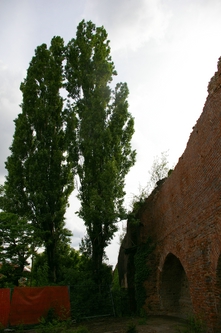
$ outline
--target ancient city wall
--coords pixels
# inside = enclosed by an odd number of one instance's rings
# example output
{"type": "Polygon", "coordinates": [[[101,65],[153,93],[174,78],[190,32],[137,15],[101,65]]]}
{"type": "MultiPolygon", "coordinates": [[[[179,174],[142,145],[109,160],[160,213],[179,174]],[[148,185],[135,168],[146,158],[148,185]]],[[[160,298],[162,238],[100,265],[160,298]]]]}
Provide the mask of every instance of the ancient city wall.
{"type": "Polygon", "coordinates": [[[219,282],[221,275],[219,268],[219,260],[221,252],[221,84],[221,69],[218,65],[218,71],[212,79],[208,87],[209,94],[202,113],[191,133],[186,149],[171,175],[147,200],[142,210],[141,221],[143,225],[141,236],[143,240],[150,235],[156,244],[155,257],[155,268],[152,275],[152,285],[147,282],[146,287],[149,294],[146,303],[146,308],[171,313],[176,313],[181,316],[192,312],[204,317],[210,327],[221,315],[219,292],[221,293],[219,282]]]}
{"type": "Polygon", "coordinates": [[[140,241],[144,241],[150,236],[156,247],[148,264],[152,266],[152,273],[145,285],[147,294],[145,308],[147,312],[171,314],[183,317],[191,314],[202,316],[209,328],[209,332],[221,332],[221,309],[221,302],[220,298],[221,292],[221,234],[221,67],[219,62],[217,71],[208,86],[208,96],[202,113],[191,134],[185,150],[172,173],[150,196],[146,201],[140,212],[140,218],[142,225],[140,232],[140,241]]]}

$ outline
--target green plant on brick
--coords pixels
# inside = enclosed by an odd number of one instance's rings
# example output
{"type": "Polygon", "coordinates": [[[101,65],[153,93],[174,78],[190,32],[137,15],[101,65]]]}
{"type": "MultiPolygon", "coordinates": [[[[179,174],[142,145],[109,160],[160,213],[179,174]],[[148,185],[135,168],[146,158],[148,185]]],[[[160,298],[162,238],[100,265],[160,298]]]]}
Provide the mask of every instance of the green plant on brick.
{"type": "Polygon", "coordinates": [[[137,246],[137,250],[135,256],[134,255],[135,273],[135,291],[136,295],[137,309],[138,313],[140,313],[145,302],[146,298],[146,293],[144,285],[144,283],[148,278],[150,274],[151,270],[147,263],[148,256],[152,253],[154,247],[150,239],[149,239],[144,243],[142,243],[137,246]]]}

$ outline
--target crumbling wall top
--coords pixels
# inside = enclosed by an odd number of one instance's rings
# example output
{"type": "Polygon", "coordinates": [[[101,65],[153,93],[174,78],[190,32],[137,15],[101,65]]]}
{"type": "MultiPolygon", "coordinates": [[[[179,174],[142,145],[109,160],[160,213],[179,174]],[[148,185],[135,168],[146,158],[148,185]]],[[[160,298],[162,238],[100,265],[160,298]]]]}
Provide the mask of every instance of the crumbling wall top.
{"type": "Polygon", "coordinates": [[[218,60],[217,67],[218,70],[216,71],[214,75],[211,79],[208,85],[208,88],[207,88],[209,95],[213,94],[215,91],[221,87],[221,56],[218,60]]]}

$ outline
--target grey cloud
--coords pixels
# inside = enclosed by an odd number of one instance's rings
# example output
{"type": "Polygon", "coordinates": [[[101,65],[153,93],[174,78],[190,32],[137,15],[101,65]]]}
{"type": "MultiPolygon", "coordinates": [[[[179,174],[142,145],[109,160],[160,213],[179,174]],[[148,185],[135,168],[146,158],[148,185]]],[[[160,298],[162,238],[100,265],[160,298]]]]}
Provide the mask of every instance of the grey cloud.
{"type": "Polygon", "coordinates": [[[170,12],[164,9],[160,0],[155,1],[135,0],[122,0],[120,1],[116,0],[109,2],[96,0],[92,2],[88,0],[85,10],[85,16],[88,17],[93,16],[99,25],[105,23],[105,28],[109,34],[113,51],[119,49],[127,47],[131,49],[135,50],[141,46],[152,38],[158,39],[163,37],[168,24],[168,20],[170,19],[170,12]]]}
{"type": "MultiPolygon", "coordinates": [[[[68,221],[67,222],[67,228],[70,228],[73,234],[73,237],[71,239],[71,246],[77,249],[79,248],[79,245],[82,239],[85,235],[85,228],[82,220],[81,226],[76,226],[75,222],[70,220],[68,221]]],[[[73,220],[75,220],[74,216],[73,215],[73,220]]]]}

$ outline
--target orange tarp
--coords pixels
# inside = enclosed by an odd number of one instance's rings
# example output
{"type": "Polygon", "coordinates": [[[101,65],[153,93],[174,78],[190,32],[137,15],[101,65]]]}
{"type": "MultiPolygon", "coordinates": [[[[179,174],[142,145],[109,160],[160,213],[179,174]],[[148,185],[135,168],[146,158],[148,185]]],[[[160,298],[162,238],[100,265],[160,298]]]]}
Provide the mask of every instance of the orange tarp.
{"type": "Polygon", "coordinates": [[[8,288],[3,288],[5,289],[0,289],[0,326],[7,327],[8,323],[9,316],[10,310],[10,289],[8,288]]]}
{"type": "Polygon", "coordinates": [[[47,316],[48,310],[53,308],[58,316],[62,319],[67,319],[70,314],[70,304],[68,287],[66,286],[56,287],[18,287],[14,288],[11,302],[11,306],[9,322],[11,326],[21,325],[38,324],[40,319],[47,316]]]}

